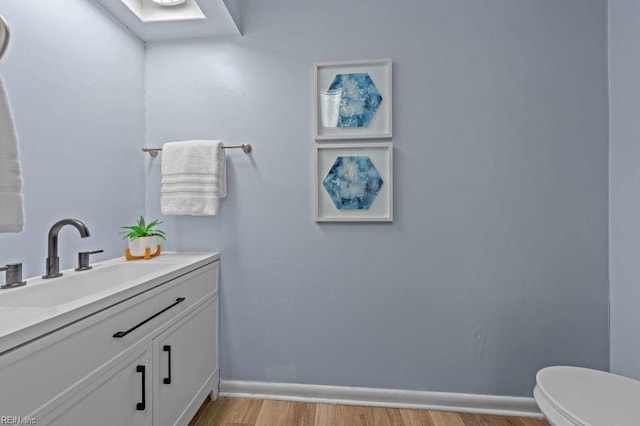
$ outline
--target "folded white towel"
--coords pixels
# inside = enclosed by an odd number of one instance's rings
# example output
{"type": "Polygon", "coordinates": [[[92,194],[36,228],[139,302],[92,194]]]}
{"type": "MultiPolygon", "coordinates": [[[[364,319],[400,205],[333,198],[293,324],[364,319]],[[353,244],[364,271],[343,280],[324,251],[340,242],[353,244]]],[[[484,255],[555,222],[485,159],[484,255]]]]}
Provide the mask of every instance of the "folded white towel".
{"type": "Polygon", "coordinates": [[[0,232],[19,232],[23,230],[24,226],[24,211],[23,202],[21,168],[18,158],[18,150],[17,139],[9,103],[1,80],[0,83],[0,232]]]}
{"type": "Polygon", "coordinates": [[[219,207],[219,199],[227,196],[226,172],[226,160],[222,141],[193,140],[194,141],[172,142],[164,144],[162,156],[162,173],[161,210],[163,214],[174,215],[217,215],[219,207]]]}

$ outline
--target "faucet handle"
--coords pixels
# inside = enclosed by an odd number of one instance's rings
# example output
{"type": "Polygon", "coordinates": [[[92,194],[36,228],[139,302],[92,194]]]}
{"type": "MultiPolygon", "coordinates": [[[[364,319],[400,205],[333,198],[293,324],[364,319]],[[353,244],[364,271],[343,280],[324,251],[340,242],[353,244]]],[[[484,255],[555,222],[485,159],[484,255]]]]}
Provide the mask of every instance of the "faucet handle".
{"type": "Polygon", "coordinates": [[[6,277],[5,284],[0,287],[0,289],[4,289],[17,287],[25,285],[27,281],[22,281],[22,263],[17,263],[13,264],[8,264],[4,267],[0,267],[0,271],[6,271],[6,277]]]}
{"type": "Polygon", "coordinates": [[[92,269],[93,268],[89,264],[90,255],[104,252],[104,250],[95,250],[97,251],[83,252],[78,253],[78,267],[74,269],[76,270],[74,271],[84,271],[92,269]]]}

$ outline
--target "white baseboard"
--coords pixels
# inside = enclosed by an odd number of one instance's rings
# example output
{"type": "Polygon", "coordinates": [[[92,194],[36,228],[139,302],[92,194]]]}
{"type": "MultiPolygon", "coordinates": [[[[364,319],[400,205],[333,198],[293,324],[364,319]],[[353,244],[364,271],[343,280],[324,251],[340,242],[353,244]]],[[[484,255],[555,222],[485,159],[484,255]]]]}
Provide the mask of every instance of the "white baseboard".
{"type": "Polygon", "coordinates": [[[542,418],[543,416],[533,398],[453,393],[354,387],[277,383],[246,381],[220,380],[220,396],[223,397],[283,400],[290,401],[384,407],[422,409],[528,417],[542,418]]]}

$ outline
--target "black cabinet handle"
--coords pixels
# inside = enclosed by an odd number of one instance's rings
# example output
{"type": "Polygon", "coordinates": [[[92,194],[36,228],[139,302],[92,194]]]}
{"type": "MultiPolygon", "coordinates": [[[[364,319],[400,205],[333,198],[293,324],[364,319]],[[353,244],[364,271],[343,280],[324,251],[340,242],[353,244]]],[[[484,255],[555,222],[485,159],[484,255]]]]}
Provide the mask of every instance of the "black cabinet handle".
{"type": "Polygon", "coordinates": [[[185,300],[184,296],[176,299],[176,302],[160,311],[152,316],[148,318],[126,331],[119,331],[112,336],[115,338],[121,338],[125,336],[163,313],[168,310],[177,305],[185,300]]]}
{"type": "Polygon", "coordinates": [[[168,353],[168,377],[163,378],[163,383],[166,384],[171,384],[171,346],[169,345],[164,345],[162,350],[168,353]]]}
{"type": "Polygon", "coordinates": [[[136,410],[140,411],[144,411],[146,408],[146,384],[145,371],[146,369],[144,365],[137,365],[136,370],[137,373],[142,373],[142,380],[141,378],[142,389],[141,396],[142,400],[143,401],[136,404],[136,410]]]}

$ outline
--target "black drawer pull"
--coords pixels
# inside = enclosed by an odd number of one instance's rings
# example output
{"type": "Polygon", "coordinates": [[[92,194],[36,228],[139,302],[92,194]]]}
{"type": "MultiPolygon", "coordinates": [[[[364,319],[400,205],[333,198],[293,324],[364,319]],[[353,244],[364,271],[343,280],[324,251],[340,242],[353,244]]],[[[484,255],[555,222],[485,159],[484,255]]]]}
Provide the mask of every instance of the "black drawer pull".
{"type": "Polygon", "coordinates": [[[121,338],[125,336],[153,319],[158,316],[175,306],[184,301],[185,299],[184,297],[176,298],[176,302],[160,311],[159,312],[143,321],[126,331],[119,331],[112,336],[115,338],[121,338]]]}
{"type": "Polygon", "coordinates": [[[146,408],[146,397],[145,393],[146,389],[145,371],[146,369],[144,365],[137,365],[136,368],[136,372],[138,373],[142,373],[142,378],[141,380],[142,388],[141,396],[142,400],[143,401],[136,404],[136,410],[140,411],[144,411],[146,408]]]}
{"type": "Polygon", "coordinates": [[[164,345],[162,350],[168,353],[168,377],[163,378],[163,383],[166,384],[171,384],[171,346],[169,345],[164,345]]]}

